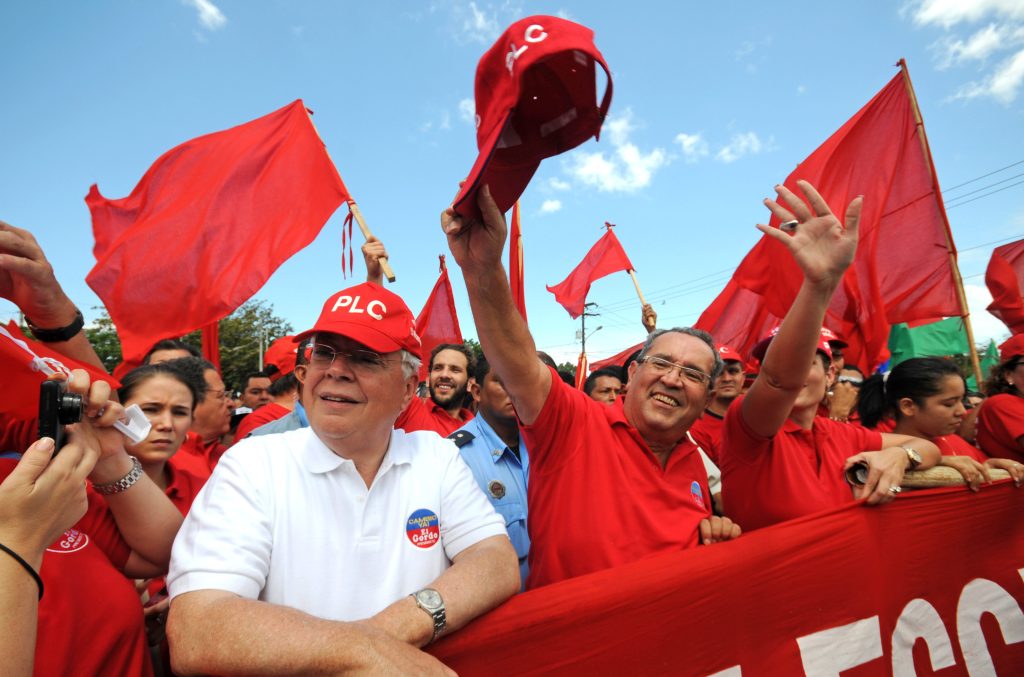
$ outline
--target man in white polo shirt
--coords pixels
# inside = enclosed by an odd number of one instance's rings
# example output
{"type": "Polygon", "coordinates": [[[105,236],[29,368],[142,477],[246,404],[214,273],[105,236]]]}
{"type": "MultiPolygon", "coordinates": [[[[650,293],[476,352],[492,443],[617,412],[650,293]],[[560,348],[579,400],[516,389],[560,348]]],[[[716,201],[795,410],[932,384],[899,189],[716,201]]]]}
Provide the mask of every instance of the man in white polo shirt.
{"type": "Polygon", "coordinates": [[[312,336],[307,363],[296,368],[310,428],[242,440],[225,455],[195,503],[176,541],[168,581],[172,599],[167,628],[175,672],[304,674],[369,668],[390,673],[444,673],[447,668],[418,648],[496,606],[519,589],[518,563],[500,516],[496,515],[452,443],[429,431],[409,433],[392,428],[399,414],[415,394],[420,346],[411,312],[398,296],[367,282],[342,291],[329,298],[314,328],[295,337],[298,343],[312,336]]]}

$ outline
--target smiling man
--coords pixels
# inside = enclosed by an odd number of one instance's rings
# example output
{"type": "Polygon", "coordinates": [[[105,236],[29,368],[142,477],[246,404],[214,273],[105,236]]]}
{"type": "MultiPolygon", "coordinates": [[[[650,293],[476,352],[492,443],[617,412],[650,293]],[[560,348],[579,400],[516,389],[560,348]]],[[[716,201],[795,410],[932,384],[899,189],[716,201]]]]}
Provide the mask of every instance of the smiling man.
{"type": "Polygon", "coordinates": [[[420,345],[410,311],[399,297],[369,282],[342,291],[329,298],[314,328],[295,337],[298,343],[310,338],[306,364],[295,367],[310,428],[242,440],[225,455],[192,510],[176,542],[168,581],[172,598],[168,629],[175,672],[213,674],[308,674],[366,670],[383,674],[442,673],[444,666],[418,649],[512,596],[519,586],[518,563],[501,518],[495,513],[452,443],[431,432],[407,432],[393,428],[399,414],[415,395],[420,345]]]}
{"type": "Polygon", "coordinates": [[[445,436],[456,430],[473,418],[474,414],[462,406],[466,398],[471,375],[476,367],[473,353],[463,344],[438,344],[431,352],[428,370],[428,399],[413,398],[399,416],[395,426],[408,432],[420,430],[431,430],[445,436]]]}
{"type": "Polygon", "coordinates": [[[530,546],[528,589],[633,561],[646,556],[736,537],[740,530],[726,518],[712,517],[706,470],[696,446],[685,435],[706,404],[708,388],[723,364],[707,333],[682,327],[650,333],[637,361],[630,366],[628,392],[609,406],[564,383],[538,359],[533,338],[514,305],[501,257],[506,234],[505,219],[485,186],[478,194],[482,220],[465,221],[449,208],[442,213],[441,222],[451,250],[463,273],[481,346],[516,410],[530,454],[529,513],[530,546]]]}

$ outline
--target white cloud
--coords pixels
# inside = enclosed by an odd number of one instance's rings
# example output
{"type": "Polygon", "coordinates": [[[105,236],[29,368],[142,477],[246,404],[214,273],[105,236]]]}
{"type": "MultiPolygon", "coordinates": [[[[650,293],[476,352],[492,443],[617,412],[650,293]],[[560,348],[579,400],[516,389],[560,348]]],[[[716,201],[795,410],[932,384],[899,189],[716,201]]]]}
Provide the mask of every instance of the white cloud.
{"type": "Polygon", "coordinates": [[[1004,104],[1010,104],[1016,99],[1018,92],[1024,84],[1024,49],[1003,61],[991,75],[983,80],[969,83],[960,89],[952,98],[957,99],[971,99],[985,96],[993,98],[1004,104]]]}
{"type": "Polygon", "coordinates": [[[442,111],[440,125],[439,123],[439,128],[443,130],[450,130],[451,126],[450,121],[451,123],[450,113],[446,110],[442,111]]]}
{"type": "Polygon", "coordinates": [[[722,147],[716,154],[716,159],[725,163],[732,163],[747,155],[752,155],[772,150],[772,137],[765,143],[753,131],[734,135],[728,144],[722,147]]]}
{"type": "Polygon", "coordinates": [[[803,95],[807,90],[806,86],[802,84],[801,84],[797,86],[796,91],[798,95],[803,95]]]}
{"type": "Polygon", "coordinates": [[[463,98],[458,103],[458,110],[460,119],[465,122],[475,127],[475,103],[473,99],[469,98],[463,98]]]}
{"type": "Polygon", "coordinates": [[[976,342],[985,343],[994,338],[999,344],[1009,336],[1009,331],[1004,323],[987,311],[986,307],[992,302],[992,297],[986,286],[980,285],[965,284],[964,289],[971,315],[971,320],[976,342]]]}
{"type": "Polygon", "coordinates": [[[688,163],[696,163],[700,158],[708,155],[708,145],[701,132],[694,134],[678,133],[674,139],[681,147],[684,157],[688,163]]]}
{"type": "Polygon", "coordinates": [[[545,214],[553,213],[562,209],[562,201],[555,199],[548,199],[543,202],[540,208],[540,213],[545,214]]]}
{"type": "Polygon", "coordinates": [[[1020,0],[915,0],[903,9],[911,13],[913,22],[919,26],[939,26],[947,33],[932,45],[939,70],[975,62],[984,66],[991,57],[1007,54],[994,67],[985,67],[982,77],[961,86],[951,98],[958,99],[992,98],[1003,104],[1013,103],[1024,84],[1024,15],[1024,3],[1020,0]],[[988,24],[966,36],[954,33],[963,24],[972,24],[989,18],[988,24]]]}
{"type": "Polygon", "coordinates": [[[500,35],[502,27],[498,20],[497,12],[480,6],[474,0],[466,4],[455,2],[447,4],[452,18],[447,24],[452,27],[455,39],[462,44],[469,43],[490,44],[500,35]]]}
{"type": "Polygon", "coordinates": [[[552,177],[549,181],[548,184],[551,189],[557,191],[566,191],[571,188],[571,184],[568,182],[560,179],[556,177],[552,177]]]}
{"type": "Polygon", "coordinates": [[[605,137],[613,148],[607,157],[605,152],[577,152],[570,159],[569,173],[580,182],[606,192],[634,192],[649,185],[655,172],[668,163],[668,157],[664,149],[656,148],[645,154],[628,139],[633,130],[631,110],[627,108],[623,114],[607,120],[603,129],[605,137]]]}
{"type": "Polygon", "coordinates": [[[911,3],[908,7],[913,10],[913,19],[916,24],[923,26],[938,25],[947,30],[961,22],[975,22],[991,14],[1010,19],[1024,20],[1024,4],[1019,0],[919,0],[911,3]]]}
{"type": "Polygon", "coordinates": [[[209,0],[182,0],[184,4],[193,7],[197,12],[199,21],[202,26],[208,30],[216,30],[221,28],[227,23],[227,19],[220,9],[209,0]]]}

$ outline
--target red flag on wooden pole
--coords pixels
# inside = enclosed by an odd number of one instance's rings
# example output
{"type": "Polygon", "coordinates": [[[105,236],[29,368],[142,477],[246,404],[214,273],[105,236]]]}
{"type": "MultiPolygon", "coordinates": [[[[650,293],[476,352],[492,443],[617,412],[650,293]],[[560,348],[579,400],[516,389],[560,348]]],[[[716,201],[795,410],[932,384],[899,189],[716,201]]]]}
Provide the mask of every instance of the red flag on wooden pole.
{"type": "Polygon", "coordinates": [[[524,286],[523,247],[522,243],[519,202],[517,200],[512,209],[509,254],[509,272],[510,284],[513,300],[523,320],[527,321],[524,286]]]}
{"type": "Polygon", "coordinates": [[[1019,240],[994,249],[985,274],[985,282],[994,300],[986,309],[1005,323],[1013,334],[1024,333],[1024,299],[1021,294],[1024,290],[1024,240],[1019,240]]]}
{"type": "Polygon", "coordinates": [[[168,336],[179,336],[223,318],[252,296],[284,261],[311,242],[338,206],[350,196],[314,128],[301,99],[284,108],[234,128],[193,139],[165,153],[153,165],[126,199],[105,199],[94,184],[85,200],[92,214],[96,263],[86,280],[106,306],[118,330],[125,362],[137,361],[155,341],[168,336]]]}
{"type": "Polygon", "coordinates": [[[580,316],[583,312],[587,294],[593,281],[617,271],[632,270],[633,266],[609,224],[607,223],[607,231],[589,251],[579,265],[559,284],[552,286],[545,286],[547,290],[555,295],[557,302],[563,306],[574,319],[580,316]]]}
{"type": "MultiPolygon", "coordinates": [[[[922,141],[923,127],[918,123],[905,74],[901,72],[788,176],[784,184],[797,194],[796,180],[807,179],[841,217],[850,201],[859,194],[864,196],[857,256],[832,300],[824,323],[850,343],[845,351],[847,362],[870,370],[886,358],[889,326],[894,323],[963,315],[950,263],[955,255],[941,203],[941,195],[922,141]]],[[[743,260],[725,289],[701,316],[695,326],[712,332],[717,342],[732,345],[745,354],[774,325],[784,317],[803,279],[799,269],[781,244],[765,235],[743,260]]]]}
{"type": "Polygon", "coordinates": [[[422,360],[419,376],[421,381],[427,378],[429,356],[434,347],[443,343],[461,344],[463,341],[455,307],[452,289],[447,270],[444,255],[440,255],[440,275],[430,295],[415,322],[416,331],[421,340],[422,360]]]}

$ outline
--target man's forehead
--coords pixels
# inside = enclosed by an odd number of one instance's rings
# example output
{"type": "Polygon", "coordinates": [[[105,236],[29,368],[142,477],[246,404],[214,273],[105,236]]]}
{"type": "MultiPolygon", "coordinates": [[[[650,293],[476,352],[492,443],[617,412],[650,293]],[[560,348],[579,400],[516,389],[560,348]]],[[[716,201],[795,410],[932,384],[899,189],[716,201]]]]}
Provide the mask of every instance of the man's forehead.
{"type": "Polygon", "coordinates": [[[204,373],[204,377],[207,382],[208,386],[213,386],[216,388],[223,388],[223,382],[218,372],[212,369],[207,369],[204,373]]]}
{"type": "Polygon", "coordinates": [[[667,332],[654,339],[647,354],[663,355],[672,361],[681,363],[699,361],[710,365],[714,365],[714,356],[712,348],[705,342],[699,338],[691,335],[678,332],[667,332]]]}
{"type": "Polygon", "coordinates": [[[447,348],[438,352],[433,361],[434,364],[443,364],[456,365],[464,367],[468,366],[468,359],[466,355],[459,351],[447,348]]]}

